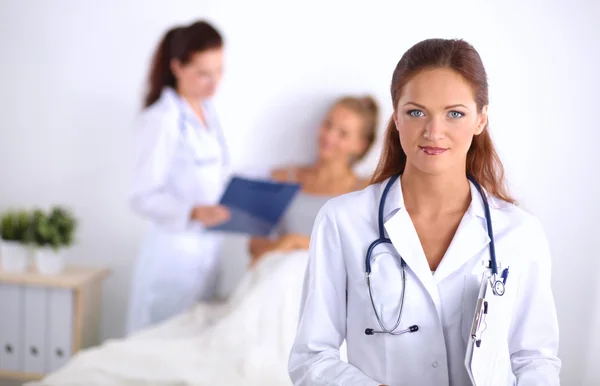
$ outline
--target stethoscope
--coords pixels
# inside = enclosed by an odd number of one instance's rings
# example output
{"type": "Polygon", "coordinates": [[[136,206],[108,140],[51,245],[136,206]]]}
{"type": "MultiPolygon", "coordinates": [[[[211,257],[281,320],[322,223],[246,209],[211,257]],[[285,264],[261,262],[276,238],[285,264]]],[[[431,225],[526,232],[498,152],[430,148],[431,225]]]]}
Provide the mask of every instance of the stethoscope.
{"type": "MultiPolygon", "coordinates": [[[[394,335],[399,335],[418,331],[419,327],[415,324],[404,330],[396,331],[401,321],[401,319],[405,296],[406,280],[406,264],[403,258],[399,255],[401,271],[402,291],[397,321],[391,329],[386,328],[386,327],[381,319],[374,302],[371,284],[371,259],[374,248],[381,244],[386,243],[392,244],[391,240],[385,236],[383,217],[384,207],[388,192],[395,182],[400,176],[395,174],[388,182],[385,187],[380,200],[378,214],[378,225],[379,237],[369,247],[366,254],[365,265],[367,284],[372,307],[381,330],[375,330],[369,327],[365,331],[365,335],[373,335],[377,333],[386,333],[394,335]]],[[[505,291],[505,277],[504,281],[499,278],[494,239],[490,210],[487,198],[480,185],[470,174],[468,178],[476,187],[483,201],[488,234],[490,241],[489,245],[491,276],[490,277],[492,292],[497,296],[502,296],[505,291]]]]}

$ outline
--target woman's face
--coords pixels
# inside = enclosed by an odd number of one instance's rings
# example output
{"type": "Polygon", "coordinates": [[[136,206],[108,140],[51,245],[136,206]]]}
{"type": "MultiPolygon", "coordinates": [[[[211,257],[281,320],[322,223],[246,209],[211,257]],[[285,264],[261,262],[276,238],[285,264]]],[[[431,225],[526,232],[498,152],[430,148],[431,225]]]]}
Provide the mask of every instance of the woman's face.
{"type": "Polygon", "coordinates": [[[431,70],[424,70],[414,76],[403,88],[394,116],[402,147],[407,157],[407,168],[414,167],[427,174],[439,174],[449,170],[465,170],[467,153],[471,145],[474,135],[479,135],[483,130],[487,121],[487,105],[478,113],[473,89],[466,79],[452,69],[438,68],[431,70]]]}
{"type": "Polygon", "coordinates": [[[320,159],[329,160],[341,160],[348,162],[361,155],[365,150],[367,145],[364,133],[364,118],[352,110],[342,105],[335,105],[327,114],[319,130],[318,145],[318,153],[320,159]]]}
{"type": "Polygon", "coordinates": [[[179,60],[174,60],[171,65],[172,70],[177,82],[177,88],[180,93],[186,97],[193,99],[203,99],[211,97],[214,95],[221,80],[223,71],[223,49],[219,48],[199,52],[192,55],[189,62],[183,65],[179,60]]]}

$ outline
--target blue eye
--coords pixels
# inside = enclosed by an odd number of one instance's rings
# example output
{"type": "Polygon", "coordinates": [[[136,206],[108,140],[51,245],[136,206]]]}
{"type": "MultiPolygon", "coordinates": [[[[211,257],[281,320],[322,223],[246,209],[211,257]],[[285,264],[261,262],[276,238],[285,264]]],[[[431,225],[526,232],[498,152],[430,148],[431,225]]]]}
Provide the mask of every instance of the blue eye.
{"type": "Polygon", "coordinates": [[[410,110],[407,112],[409,116],[416,117],[420,117],[424,116],[424,113],[420,110],[410,110]]]}
{"type": "Polygon", "coordinates": [[[451,118],[462,118],[465,114],[461,112],[457,111],[450,111],[449,114],[451,118]]]}

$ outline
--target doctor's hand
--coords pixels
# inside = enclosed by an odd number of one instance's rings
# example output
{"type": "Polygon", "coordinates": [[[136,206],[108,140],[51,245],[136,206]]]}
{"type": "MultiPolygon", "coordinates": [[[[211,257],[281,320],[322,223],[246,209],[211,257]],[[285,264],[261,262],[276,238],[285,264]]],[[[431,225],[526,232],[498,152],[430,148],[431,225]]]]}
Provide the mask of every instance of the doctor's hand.
{"type": "Polygon", "coordinates": [[[212,206],[198,206],[193,208],[191,215],[191,219],[198,221],[206,226],[215,226],[221,224],[225,222],[230,219],[231,214],[229,210],[224,206],[218,205],[212,206]]]}

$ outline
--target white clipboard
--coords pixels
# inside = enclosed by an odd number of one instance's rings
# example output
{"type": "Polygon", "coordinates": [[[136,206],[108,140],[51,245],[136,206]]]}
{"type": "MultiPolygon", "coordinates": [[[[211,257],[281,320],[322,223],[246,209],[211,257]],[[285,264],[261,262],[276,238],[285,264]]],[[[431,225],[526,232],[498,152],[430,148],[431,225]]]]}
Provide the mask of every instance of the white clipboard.
{"type": "Polygon", "coordinates": [[[494,295],[488,275],[483,272],[477,303],[467,344],[465,359],[465,367],[474,386],[494,386],[506,384],[510,369],[504,355],[505,351],[506,339],[499,333],[501,329],[498,324],[502,322],[502,315],[497,314],[502,312],[502,307],[498,304],[499,296],[494,295]]]}

